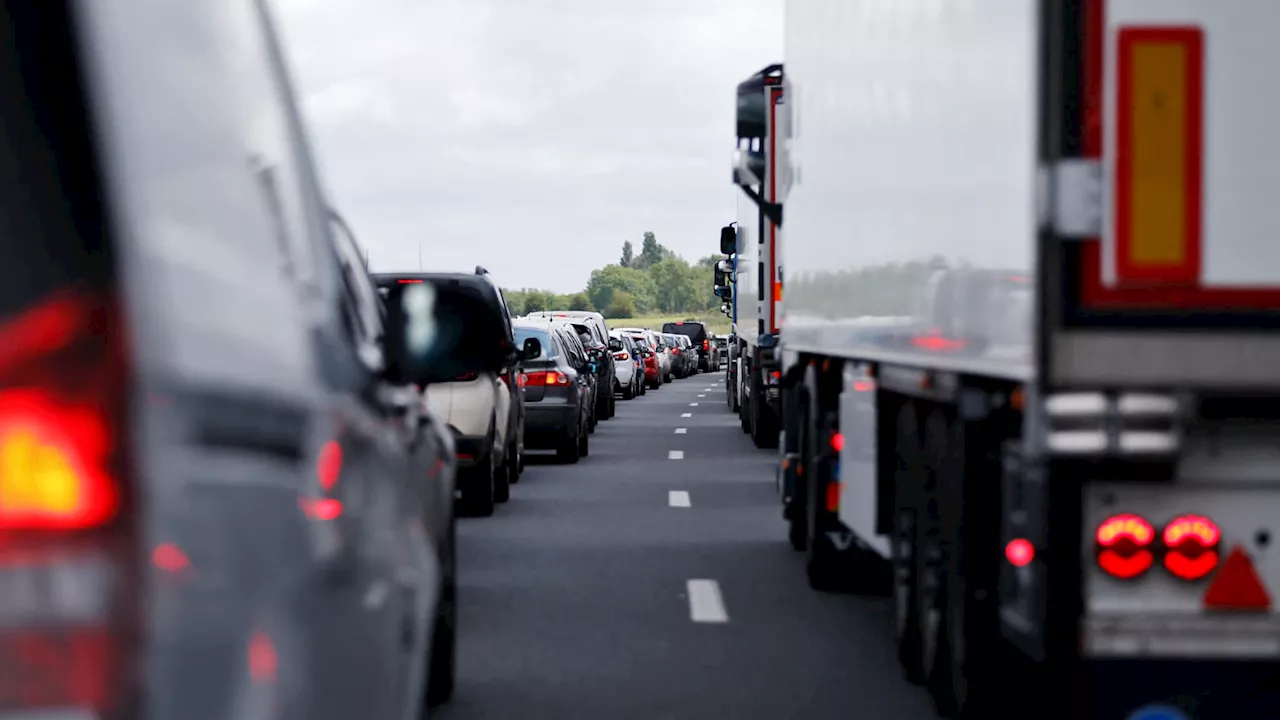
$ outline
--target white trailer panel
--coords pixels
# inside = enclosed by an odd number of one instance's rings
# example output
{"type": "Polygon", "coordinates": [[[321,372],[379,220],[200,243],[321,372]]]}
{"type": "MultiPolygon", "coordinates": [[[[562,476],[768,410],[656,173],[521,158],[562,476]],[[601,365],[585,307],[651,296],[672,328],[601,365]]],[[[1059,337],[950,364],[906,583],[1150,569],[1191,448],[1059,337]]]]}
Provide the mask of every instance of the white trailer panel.
{"type": "Polygon", "coordinates": [[[786,76],[790,134],[783,157],[792,186],[785,198],[783,262],[787,272],[784,344],[790,349],[976,371],[1021,379],[1031,375],[1033,273],[1036,226],[1036,5],[1022,0],[927,2],[923,0],[790,0],[787,11],[786,76]],[[914,321],[898,333],[863,333],[845,326],[864,316],[910,316],[914,321]]]}

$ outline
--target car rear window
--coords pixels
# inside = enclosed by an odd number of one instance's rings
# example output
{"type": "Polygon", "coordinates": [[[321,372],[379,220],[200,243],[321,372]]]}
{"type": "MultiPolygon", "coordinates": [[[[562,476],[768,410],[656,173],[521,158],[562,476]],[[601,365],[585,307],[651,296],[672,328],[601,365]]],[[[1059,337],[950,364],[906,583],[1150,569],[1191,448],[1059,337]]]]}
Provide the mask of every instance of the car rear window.
{"type": "Polygon", "coordinates": [[[522,347],[526,339],[533,338],[537,339],[541,345],[542,349],[540,354],[536,359],[554,358],[557,354],[549,333],[541,329],[535,328],[517,326],[513,328],[515,341],[517,347],[522,347]]]}
{"type": "Polygon", "coordinates": [[[662,331],[666,333],[680,334],[688,337],[695,342],[700,343],[706,338],[707,332],[703,324],[695,322],[673,322],[664,324],[662,331]]]}

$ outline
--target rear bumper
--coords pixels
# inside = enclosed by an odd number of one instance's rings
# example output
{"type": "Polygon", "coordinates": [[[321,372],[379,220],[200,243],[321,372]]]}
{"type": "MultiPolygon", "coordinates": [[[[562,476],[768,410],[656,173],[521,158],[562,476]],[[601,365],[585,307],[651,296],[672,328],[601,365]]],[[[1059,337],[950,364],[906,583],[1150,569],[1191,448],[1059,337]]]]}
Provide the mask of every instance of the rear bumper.
{"type": "Polygon", "coordinates": [[[554,448],[566,437],[576,437],[578,433],[578,408],[575,404],[559,403],[552,404],[526,403],[524,438],[525,448],[542,449],[554,448]]]}

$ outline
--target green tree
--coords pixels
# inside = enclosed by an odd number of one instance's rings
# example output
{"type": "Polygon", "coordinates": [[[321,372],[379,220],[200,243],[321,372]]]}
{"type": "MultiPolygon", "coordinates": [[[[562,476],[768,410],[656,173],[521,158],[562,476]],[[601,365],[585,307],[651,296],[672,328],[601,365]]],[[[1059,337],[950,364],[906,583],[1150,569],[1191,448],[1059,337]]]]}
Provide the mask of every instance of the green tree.
{"type": "Polygon", "coordinates": [[[593,306],[602,313],[608,307],[616,291],[626,291],[632,298],[638,313],[645,313],[652,311],[656,305],[656,287],[647,273],[631,268],[625,268],[619,265],[611,264],[592,272],[586,291],[593,306]]]}
{"type": "Polygon", "coordinates": [[[654,282],[658,309],[665,313],[683,313],[701,306],[699,298],[702,294],[699,290],[697,280],[699,276],[685,261],[679,258],[666,258],[649,268],[648,273],[654,282]]]}
{"type": "Polygon", "coordinates": [[[649,268],[670,257],[675,257],[673,253],[658,242],[654,233],[650,231],[646,231],[643,236],[641,253],[631,264],[630,267],[643,270],[649,268]]]}
{"type": "Polygon", "coordinates": [[[630,240],[626,240],[623,245],[621,259],[619,264],[625,268],[631,267],[634,259],[634,249],[630,240]]]}
{"type": "Polygon", "coordinates": [[[605,309],[603,313],[608,319],[629,318],[637,316],[637,310],[635,300],[631,294],[625,290],[615,290],[612,294],[608,305],[605,309]]]}
{"type": "Polygon", "coordinates": [[[569,310],[576,311],[589,311],[594,309],[588,295],[584,290],[567,296],[567,305],[569,310]]]}
{"type": "Polygon", "coordinates": [[[525,303],[522,315],[532,312],[537,312],[550,310],[549,296],[550,294],[543,291],[533,290],[528,290],[525,294],[525,303]]]}

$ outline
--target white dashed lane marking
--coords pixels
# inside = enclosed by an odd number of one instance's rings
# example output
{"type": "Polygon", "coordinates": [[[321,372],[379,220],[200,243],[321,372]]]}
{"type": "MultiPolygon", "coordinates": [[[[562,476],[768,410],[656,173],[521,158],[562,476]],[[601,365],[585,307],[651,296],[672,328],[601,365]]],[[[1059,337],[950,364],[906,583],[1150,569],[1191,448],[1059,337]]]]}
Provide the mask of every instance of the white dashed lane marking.
{"type": "Polygon", "coordinates": [[[669,491],[669,506],[679,508],[687,508],[691,507],[691,501],[689,492],[685,491],[674,491],[669,491]]]}
{"type": "Polygon", "coordinates": [[[689,579],[687,583],[687,592],[690,609],[691,621],[699,623],[727,623],[729,619],[718,583],[714,580],[704,579],[689,579]]]}
{"type": "Polygon", "coordinates": [[[675,430],[675,434],[687,434],[687,428],[676,428],[675,430]]]}
{"type": "Polygon", "coordinates": [[[698,403],[697,402],[694,402],[690,403],[691,408],[692,407],[697,407],[698,405],[698,403]]]}
{"type": "Polygon", "coordinates": [[[697,397],[702,398],[706,397],[705,394],[698,394],[697,397]]]}
{"type": "Polygon", "coordinates": [[[669,453],[668,458],[674,460],[678,460],[683,459],[684,455],[683,451],[677,450],[670,450],[669,453]]]}
{"type": "Polygon", "coordinates": [[[692,416],[692,413],[686,412],[687,413],[682,413],[681,416],[683,418],[688,418],[692,416]]]}

